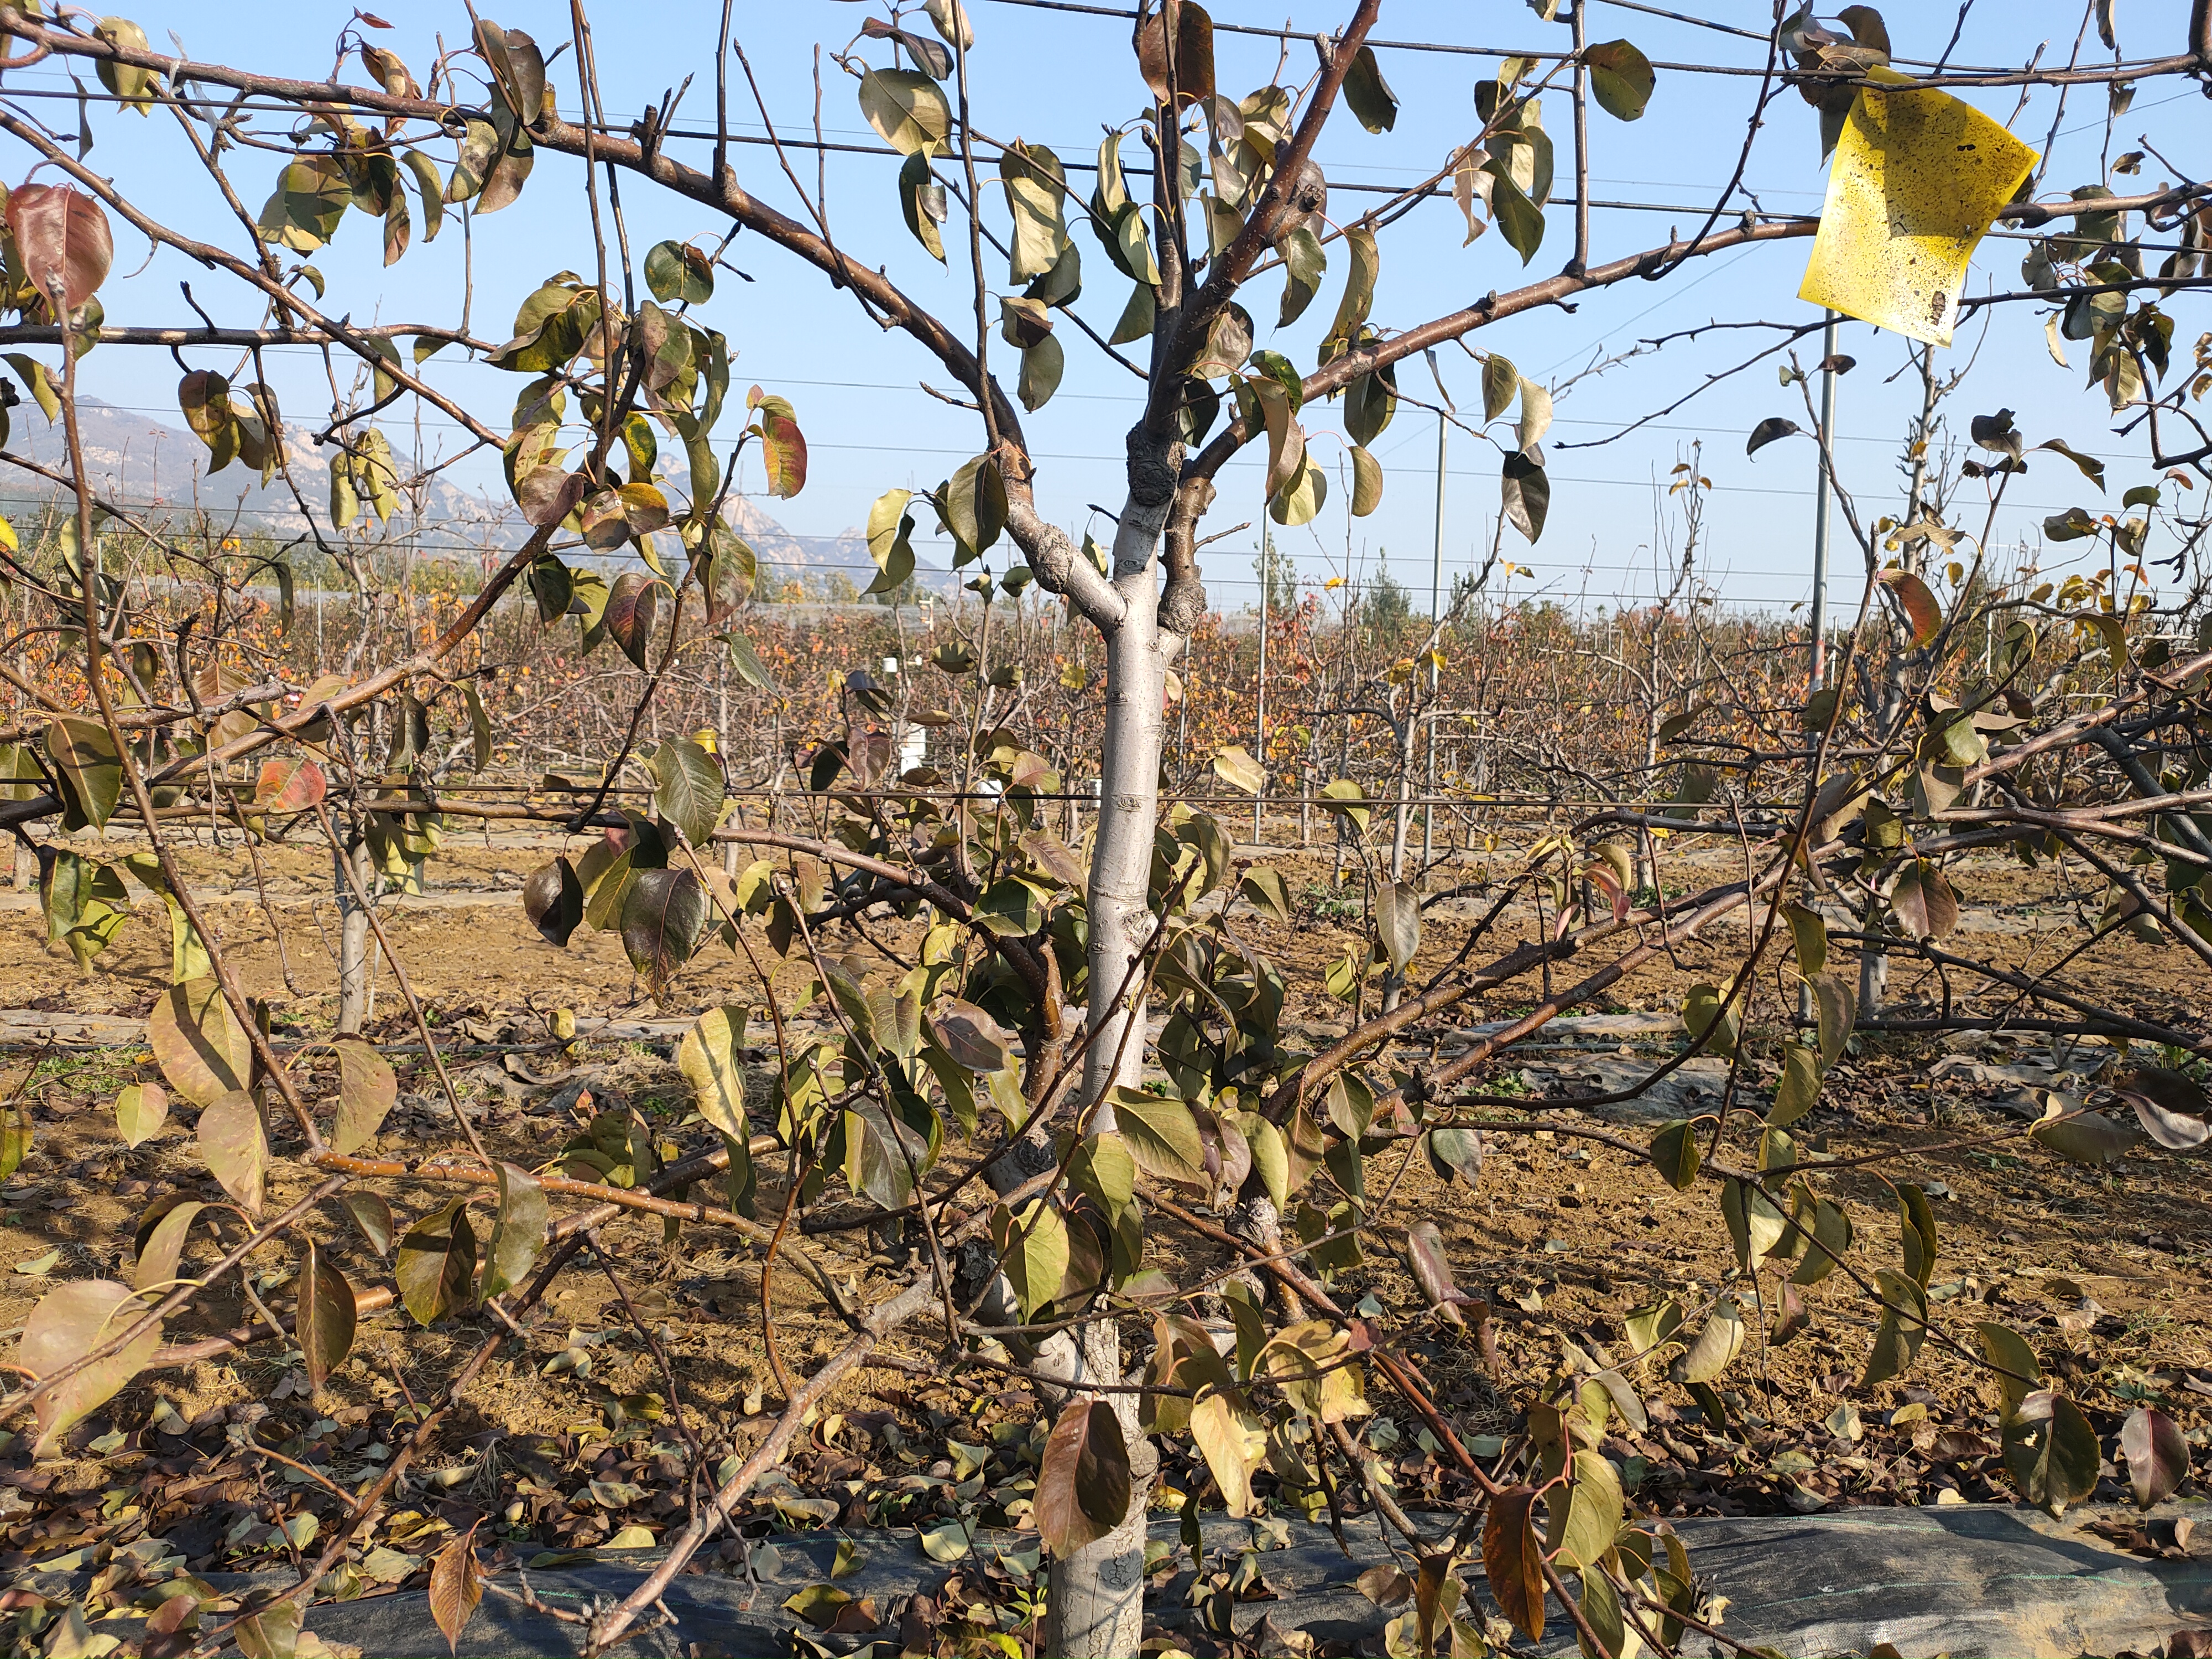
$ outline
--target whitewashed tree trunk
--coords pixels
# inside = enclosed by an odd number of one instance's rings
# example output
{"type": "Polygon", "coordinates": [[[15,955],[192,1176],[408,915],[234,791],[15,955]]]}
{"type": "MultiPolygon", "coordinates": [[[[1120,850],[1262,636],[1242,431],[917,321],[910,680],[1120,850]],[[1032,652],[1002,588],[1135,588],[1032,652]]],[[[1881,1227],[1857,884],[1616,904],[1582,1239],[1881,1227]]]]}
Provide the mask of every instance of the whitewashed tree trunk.
{"type": "Polygon", "coordinates": [[[354,897],[355,891],[369,894],[374,876],[365,841],[356,832],[343,839],[343,849],[333,848],[333,876],[339,910],[337,1035],[358,1035],[369,1016],[371,988],[368,913],[354,897]],[[343,858],[351,866],[352,881],[337,862],[343,858]]]}
{"type": "MultiPolygon", "coordinates": [[[[1182,638],[1162,631],[1156,556],[1167,502],[1151,509],[1133,498],[1125,508],[1114,548],[1113,584],[1127,605],[1118,623],[1101,626],[1107,653],[1105,726],[1101,757],[1101,792],[1088,889],[1088,1025],[1094,1036],[1085,1056],[1085,1099],[1102,1103],[1091,1120],[1095,1129],[1110,1134],[1116,1125],[1108,1091],[1141,1083],[1146,1048],[1141,960],[1154,926],[1150,885],[1163,739],[1164,676],[1182,638]]],[[[1119,1419],[1132,1460],[1132,1502],[1124,1521],[1106,1536],[1051,1563],[1043,1652],[1079,1659],[1118,1659],[1138,1653],[1142,1637],[1145,1523],[1157,1457],[1138,1425],[1136,1395],[1104,1395],[1119,1419]]],[[[1118,1327],[1103,1318],[1079,1329],[1079,1389],[1085,1380],[1112,1384],[1124,1380],[1118,1327]]]]}

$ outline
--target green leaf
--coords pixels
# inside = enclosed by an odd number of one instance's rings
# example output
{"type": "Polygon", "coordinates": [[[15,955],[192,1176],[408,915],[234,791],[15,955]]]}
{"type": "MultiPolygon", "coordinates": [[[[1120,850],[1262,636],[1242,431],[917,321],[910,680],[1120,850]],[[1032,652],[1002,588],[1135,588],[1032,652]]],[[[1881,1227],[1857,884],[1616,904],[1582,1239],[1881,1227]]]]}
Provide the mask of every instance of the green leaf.
{"type": "Polygon", "coordinates": [[[776,683],[750,643],[742,635],[732,630],[725,639],[730,665],[742,680],[757,689],[773,691],[777,689],[776,683]]]}
{"type": "Polygon", "coordinates": [[[1720,1376],[1741,1350],[1745,1339],[1745,1327],[1738,1303],[1733,1296],[1724,1295],[1718,1299],[1705,1325],[1686,1351],[1671,1363],[1669,1377],[1682,1383],[1709,1383],[1720,1376]]]}
{"type": "Polygon", "coordinates": [[[1326,270],[1327,257],[1312,229],[1301,226],[1286,235],[1279,246],[1285,272],[1285,286],[1280,306],[1279,326],[1286,327],[1299,317],[1315,297],[1326,270]]]}
{"type": "Polygon", "coordinates": [[[948,216],[946,188],[936,180],[930,169],[928,155],[920,149],[907,157],[900,170],[898,186],[902,211],[908,228],[925,249],[942,264],[945,259],[940,228],[948,216]]]}
{"type": "Polygon", "coordinates": [[[1722,1212],[1739,1267],[1747,1271],[1776,1249],[1786,1235],[1788,1222],[1763,1189],[1747,1182],[1731,1179],[1723,1183],[1722,1212]]]}
{"type": "Polygon", "coordinates": [[[1613,1548],[1623,1512],[1620,1480],[1611,1462],[1595,1450],[1578,1450],[1573,1455],[1571,1481],[1566,1501],[1562,1504],[1556,1497],[1550,1502],[1553,1521],[1550,1547],[1567,1561],[1580,1568],[1595,1568],[1613,1548]]]}
{"type": "Polygon", "coordinates": [[[664,739],[647,762],[656,779],[653,805],[662,821],[680,831],[685,842],[695,848],[709,847],[724,806],[725,781],[715,758],[692,739],[678,738],[664,739]]]}
{"type": "Polygon", "coordinates": [[[1905,1373],[1912,1363],[1926,1334],[1926,1302],[1922,1285],[1910,1275],[1881,1267],[1875,1274],[1885,1305],[1860,1387],[1869,1389],[1905,1373]]]}
{"type": "Polygon", "coordinates": [[[1253,1500],[1250,1481],[1252,1473],[1265,1455],[1267,1439],[1261,1425],[1239,1396],[1210,1389],[1192,1406],[1189,1431],[1222,1493],[1230,1515],[1240,1517],[1250,1512],[1253,1500]]]}
{"type": "Polygon", "coordinates": [[[1065,369],[1064,350],[1056,337],[1048,334],[1035,344],[1023,350],[1017,392],[1025,410],[1033,412],[1043,406],[1057,390],[1065,369]]]}
{"type": "MultiPolygon", "coordinates": [[[[423,213],[425,243],[434,240],[442,225],[447,190],[433,159],[419,151],[404,151],[400,159],[415,179],[423,213]]],[[[430,353],[423,349],[424,343],[418,338],[416,348],[416,361],[419,363],[430,353]]],[[[438,349],[442,342],[432,344],[429,350],[438,349]]]]}
{"type": "Polygon", "coordinates": [[[252,1073],[252,1054],[246,1035],[232,1014],[218,983],[211,977],[175,986],[157,998],[149,1018],[149,1040],[156,1060],[171,1086],[194,1106],[206,1107],[224,1095],[244,1090],[252,1073]]]}
{"type": "Polygon", "coordinates": [[[1310,454],[1304,456],[1298,471],[1268,502],[1268,513],[1274,522],[1290,527],[1303,526],[1316,517],[1327,501],[1328,480],[1310,454]]]}
{"type": "Polygon", "coordinates": [[[992,1237],[1024,1318],[1028,1319],[1054,1299],[1066,1276],[1070,1259],[1070,1242],[1066,1219],[1048,1199],[1036,1199],[1025,1205],[1019,1215],[1005,1205],[995,1206],[991,1216],[992,1237]]]}
{"type": "Polygon", "coordinates": [[[497,1164],[499,1206],[483,1270],[481,1297],[487,1300],[526,1282],[546,1241],[550,1206],[538,1181],[528,1172],[503,1160],[497,1164]]]}
{"type": "Polygon", "coordinates": [[[1800,975],[1809,981],[1825,969],[1827,954],[1826,922],[1818,911],[1801,904],[1793,903],[1784,907],[1784,915],[1791,932],[1793,947],[1800,975]]]}
{"type": "Polygon", "coordinates": [[[1655,1167],[1676,1191],[1686,1190],[1695,1182],[1699,1165],[1700,1155],[1695,1127],[1688,1120],[1675,1120],[1661,1127],[1650,1143],[1650,1154],[1655,1167]]]}
{"type": "Polygon", "coordinates": [[[1802,1042],[1790,1042],[1783,1044],[1783,1074],[1777,1088],[1775,1103],[1765,1120],[1770,1127],[1784,1127],[1798,1121],[1808,1113],[1817,1100],[1820,1086],[1822,1069],[1817,1048],[1802,1042]]]}
{"type": "Polygon", "coordinates": [[[269,1151],[258,1108],[252,1097],[241,1090],[222,1094],[203,1109],[196,1132],[203,1158],[220,1184],[251,1216],[260,1214],[269,1151]]]}
{"type": "Polygon", "coordinates": [[[1341,82],[1344,97],[1355,117],[1370,135],[1393,130],[1398,108],[1397,99],[1382,76],[1373,48],[1362,45],[1341,82]]]}
{"type": "Polygon", "coordinates": [[[1422,929],[1419,890],[1414,883],[1385,883],[1377,884],[1374,899],[1376,931],[1394,973],[1403,974],[1419,949],[1422,929]]]}
{"type": "Polygon", "coordinates": [[[1540,538],[1548,512],[1551,493],[1550,481],[1541,462],[1517,450],[1505,456],[1502,464],[1501,497],[1503,510],[1516,529],[1533,544],[1540,538]]]}
{"type": "Polygon", "coordinates": [[[700,1016],[681,1042],[677,1057],[678,1068],[692,1087],[696,1108],[707,1124],[733,1142],[744,1143],[750,1136],[742,1054],[748,1010],[737,1005],[712,1008],[700,1016]]]}
{"type": "Polygon", "coordinates": [[[62,792],[64,829],[105,828],[119,800],[123,786],[123,769],[115,749],[104,725],[73,717],[61,717],[48,723],[45,736],[46,747],[62,792]]]}
{"type": "Polygon", "coordinates": [[[455,1199],[422,1219],[400,1237],[395,1267],[402,1303],[418,1323],[427,1328],[467,1305],[476,1272],[476,1239],[461,1201],[455,1199]]]}
{"type": "Polygon", "coordinates": [[[1977,1336],[1984,1354],[1996,1370],[1990,1379],[2000,1391],[2000,1419],[2009,1419],[2017,1412],[2023,1399],[2042,1383],[2045,1375],[2033,1347],[2021,1336],[2005,1325],[1984,1321],[1975,1325],[1977,1336]]]}
{"type": "Polygon", "coordinates": [[[1214,757],[1212,769],[1222,780],[1246,794],[1256,795],[1265,786],[1267,774],[1259,762],[1242,745],[1233,744],[1223,747],[1214,757]]]}
{"type": "Polygon", "coordinates": [[[943,494],[942,510],[945,528],[960,545],[955,558],[956,566],[969,562],[994,545],[1007,523],[1008,506],[1004,478],[996,462],[987,455],[974,458],[955,471],[943,494]]]}
{"type": "Polygon", "coordinates": [[[1380,463],[1368,449],[1356,444],[1351,447],[1350,454],[1353,472],[1353,482],[1351,507],[1352,515],[1363,517],[1372,514],[1380,504],[1383,495],[1384,477],[1380,463]]]}
{"type": "Polygon", "coordinates": [[[1482,383],[1486,422],[1497,419],[1504,414],[1518,394],[1522,377],[1512,362],[1499,354],[1492,353],[1484,361],[1482,383]]]}
{"type": "Polygon", "coordinates": [[[156,1083],[132,1083],[119,1091],[115,1107],[118,1132],[127,1146],[135,1149],[156,1134],[167,1118],[168,1106],[167,1092],[156,1083]]]}
{"type": "Polygon", "coordinates": [[[1812,985],[1817,1006],[1819,1048],[1824,1065],[1832,1066],[1841,1057],[1856,1024],[1856,991],[1853,982],[1837,972],[1822,971],[1813,977],[1812,985]]]}
{"type": "Polygon", "coordinates": [[[1583,60],[1589,70],[1592,92],[1601,106],[1618,119],[1632,122],[1643,117],[1656,81],[1650,63],[1633,44],[1624,39],[1590,46],[1583,52],[1583,60]]]}
{"type": "Polygon", "coordinates": [[[1541,210],[1512,178],[1510,167],[1502,161],[1494,160],[1485,166],[1492,177],[1491,203],[1496,223],[1507,241],[1528,264],[1543,241],[1546,226],[1541,210]]]}
{"type": "Polygon", "coordinates": [[[1114,1123],[1112,1132],[1120,1134],[1139,1170],[1152,1178],[1182,1184],[1198,1184],[1205,1181],[1203,1145],[1194,1117],[1185,1103],[1118,1087],[1109,1097],[1114,1123]]]}
{"type": "Polygon", "coordinates": [[[704,252],[684,243],[669,240],[654,244],[646,257],[644,270],[647,283],[655,299],[664,303],[703,304],[712,297],[714,284],[712,264],[704,252]]]}
{"type": "Polygon", "coordinates": [[[953,130],[953,112],[939,85],[915,69],[863,69],[860,72],[860,112],[884,142],[901,155],[937,155],[953,130]]]}
{"type": "Polygon", "coordinates": [[[339,1061],[341,1092],[331,1132],[331,1150],[342,1155],[350,1155],[372,1143],[397,1100],[397,1079],[390,1065],[364,1040],[342,1038],[333,1044],[339,1061]]]}
{"type": "Polygon", "coordinates": [[[1086,1137],[1070,1152],[1067,1160],[1070,1184],[1100,1205],[1109,1217],[1118,1216],[1127,1208],[1133,1197],[1136,1164],[1126,1145],[1117,1137],[1093,1133],[1086,1137]]]}
{"type": "Polygon", "coordinates": [[[665,994],[676,974],[696,953],[713,923],[711,900],[703,884],[689,868],[639,870],[631,882],[622,907],[620,924],[624,950],[656,997],[665,994]]]}
{"type": "Polygon", "coordinates": [[[1733,1057],[1737,1037],[1740,1000],[1723,1008],[1719,988],[1707,981],[1693,984],[1686,994],[1683,1014],[1684,1025],[1692,1043],[1705,1039],[1705,1050],[1723,1058],[1733,1057]]]}
{"type": "Polygon", "coordinates": [[[1024,283],[1054,270],[1068,243],[1062,206],[1066,199],[1065,171],[1055,154],[1048,148],[1016,140],[1000,154],[999,170],[1012,223],[1010,273],[1012,283],[1024,283]]]}
{"type": "Polygon", "coordinates": [[[1900,1213],[1900,1231],[1905,1273],[1924,1289],[1931,1280],[1939,1249],[1936,1228],[1931,1205],[1923,1188],[1914,1183],[1900,1182],[1897,1188],[1900,1213]]]}

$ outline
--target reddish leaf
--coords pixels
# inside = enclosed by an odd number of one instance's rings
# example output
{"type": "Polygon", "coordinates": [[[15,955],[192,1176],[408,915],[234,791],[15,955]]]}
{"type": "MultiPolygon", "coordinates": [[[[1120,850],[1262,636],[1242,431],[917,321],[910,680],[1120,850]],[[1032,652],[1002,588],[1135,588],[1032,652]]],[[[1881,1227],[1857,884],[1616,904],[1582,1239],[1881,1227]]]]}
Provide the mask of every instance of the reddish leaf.
{"type": "MultiPolygon", "coordinates": [[[[1215,95],[1213,28],[1207,12],[1188,0],[1176,9],[1176,37],[1172,83],[1179,110],[1215,95]]],[[[1157,102],[1166,102],[1170,88],[1169,54],[1167,51],[1165,11],[1147,17],[1139,30],[1136,48],[1140,70],[1157,102]]]]}
{"type": "Polygon", "coordinates": [[[931,1006],[925,1025],[932,1039],[957,1064],[970,1071],[994,1074],[1008,1064],[1007,1032],[985,1011],[956,997],[943,997],[931,1006]]]}
{"type": "Polygon", "coordinates": [[[1447,1261],[1441,1233],[1432,1220],[1422,1219],[1413,1223],[1407,1237],[1407,1258],[1423,1294],[1443,1319],[1454,1325],[1465,1324],[1457,1304],[1462,1299],[1447,1261]]]}
{"type": "Polygon", "coordinates": [[[344,1360],[354,1342],[358,1308],[355,1292],[337,1267],[325,1257],[312,1239],[307,1244],[296,1284],[297,1306],[295,1332],[312,1388],[319,1390],[333,1370],[344,1360]]]}
{"type": "Polygon", "coordinates": [[[1876,573],[1876,580],[1888,591],[1912,628],[1912,646],[1923,648],[1934,640],[1942,627],[1942,614],[1933,592],[1919,577],[1903,569],[1886,569],[1876,573]]]}
{"type": "Polygon", "coordinates": [[[564,855],[538,868],[526,883],[523,897],[526,915],[543,937],[555,945],[564,947],[583,917],[584,893],[574,866],[564,855]]]}
{"type": "Polygon", "coordinates": [[[1805,1302],[1794,1284],[1785,1279],[1780,1286],[1779,1313],[1771,1339],[1774,1346],[1785,1346],[1809,1327],[1810,1318],[1805,1302]]]}
{"type": "Polygon", "coordinates": [[[1531,1516],[1536,1491],[1524,1485],[1508,1489],[1492,1500],[1484,1528],[1483,1560],[1492,1592],[1501,1610],[1530,1641],[1540,1640],[1545,1625],[1545,1584],[1541,1570],[1541,1546],[1531,1516]]]}
{"type": "Polygon", "coordinates": [[[577,507],[587,486],[582,471],[565,472],[557,465],[541,466],[525,474],[516,483],[516,496],[528,522],[537,528],[558,524],[577,507]]]}
{"type": "Polygon", "coordinates": [[[17,187],[7,198],[6,216],[22,267],[43,298],[58,285],[63,289],[63,309],[72,312],[92,298],[108,276],[113,256],[112,236],[105,212],[94,199],[69,186],[27,184],[17,187]]]}
{"type": "Polygon", "coordinates": [[[659,607],[662,586],[657,579],[637,572],[629,572],[617,578],[611,588],[605,612],[605,626],[635,665],[642,670],[647,666],[647,652],[659,607]]]}
{"type": "Polygon", "coordinates": [[[263,764],[258,777],[254,807],[257,811],[286,814],[308,811],[326,798],[326,777],[314,761],[301,758],[290,761],[273,758],[263,764]]]}
{"type": "Polygon", "coordinates": [[[2119,1447],[2127,1462],[2133,1498],[2139,1508],[2148,1509],[2170,1497],[2190,1471],[2189,1447],[2173,1418],[2150,1407],[2138,1407],[2123,1422],[2119,1447]]]}
{"type": "Polygon", "coordinates": [[[133,1272],[133,1286],[139,1291],[167,1290],[179,1277],[179,1263],[185,1239],[194,1218],[208,1206],[196,1200],[184,1200],[153,1212],[152,1220],[141,1222],[135,1247],[137,1259],[133,1272]]]}
{"type": "Polygon", "coordinates": [[[1077,1398],[1065,1408],[1048,1437],[1038,1477],[1034,1514],[1042,1539],[1056,1556],[1063,1557],[1108,1534],[1126,1517],[1131,1498],[1131,1474],[1127,1449],[1118,1417],[1103,1400],[1077,1398]]]}
{"type": "Polygon", "coordinates": [[[2212,1123],[2207,1121],[2208,1103],[2205,1090],[2185,1073],[2159,1067],[2137,1067],[2113,1083],[2114,1091],[2132,1106],[2145,1132],[2161,1146],[2179,1152],[2193,1149],[2212,1138],[2212,1123]]]}
{"type": "Polygon", "coordinates": [[[1956,928],[1959,913],[1956,897],[1940,870],[1925,860],[1916,859],[1908,862],[1899,872],[1892,894],[1893,906],[1899,919],[1916,939],[1946,938],[1956,928]]]}
{"type": "Polygon", "coordinates": [[[769,495],[780,498],[793,497],[805,487],[808,461],[807,446],[788,400],[764,392],[757,386],[749,393],[748,406],[759,411],[758,430],[767,475],[769,495]]]}
{"type": "Polygon", "coordinates": [[[218,1097],[203,1109],[197,1129],[199,1147],[210,1170],[226,1191],[251,1215],[259,1215],[268,1163],[268,1146],[258,1108],[251,1095],[235,1089],[218,1097]]]}
{"type": "MultiPolygon", "coordinates": [[[[85,1279],[62,1285],[48,1293],[31,1312],[14,1358],[35,1377],[52,1375],[124,1332],[145,1311],[133,1304],[131,1287],[106,1279],[85,1279]]],[[[40,1429],[36,1452],[49,1453],[60,1435],[118,1391],[137,1370],[155,1358],[161,1340],[158,1324],[116,1354],[93,1365],[39,1399],[34,1407],[40,1429]]]]}

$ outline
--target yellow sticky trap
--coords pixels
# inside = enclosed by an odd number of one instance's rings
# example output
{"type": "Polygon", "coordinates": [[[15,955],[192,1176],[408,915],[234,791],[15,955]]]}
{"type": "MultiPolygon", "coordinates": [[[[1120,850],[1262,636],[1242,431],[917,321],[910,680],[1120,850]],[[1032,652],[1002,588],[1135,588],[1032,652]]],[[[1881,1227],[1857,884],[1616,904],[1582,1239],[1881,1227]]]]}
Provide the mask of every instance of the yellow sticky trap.
{"type": "MultiPolygon", "coordinates": [[[[2037,152],[1988,116],[1954,96],[1936,90],[1884,90],[1862,88],[1835,150],[1824,210],[1799,297],[1929,344],[1949,345],[1971,255],[2001,208],[2012,198],[2037,159],[2037,152]]],[[[1894,71],[1875,67],[1869,77],[1910,88],[1916,83],[1894,71]]]]}

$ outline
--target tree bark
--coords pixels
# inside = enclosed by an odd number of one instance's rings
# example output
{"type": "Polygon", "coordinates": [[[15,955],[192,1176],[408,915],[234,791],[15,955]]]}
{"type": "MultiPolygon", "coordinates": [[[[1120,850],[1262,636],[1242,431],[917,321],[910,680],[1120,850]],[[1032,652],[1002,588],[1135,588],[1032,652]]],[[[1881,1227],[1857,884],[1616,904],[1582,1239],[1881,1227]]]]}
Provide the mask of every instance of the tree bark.
{"type": "Polygon", "coordinates": [[[333,848],[334,877],[340,913],[338,975],[339,1002],[336,1032],[341,1036],[358,1036],[368,1017],[370,1004],[369,917],[353,896],[356,884],[362,894],[370,894],[374,875],[370,867],[365,840],[356,831],[346,837],[342,849],[333,848]],[[343,870],[335,866],[341,857],[351,864],[354,879],[349,883],[343,870]]]}
{"type": "MultiPolygon", "coordinates": [[[[1108,659],[1101,796],[1088,885],[1087,1024],[1094,1036],[1085,1056],[1085,1098],[1097,1103],[1091,1126],[1109,1135],[1116,1126],[1108,1091],[1141,1083],[1146,1042],[1140,960],[1152,929],[1150,886],[1164,728],[1164,671],[1181,640],[1160,629],[1153,558],[1164,501],[1153,514],[1132,499],[1115,540],[1114,579],[1128,602],[1119,623],[1103,629],[1108,659]]],[[[1042,1651],[1073,1659],[1127,1659],[1141,1644],[1146,1517],[1157,1456],[1138,1425],[1135,1395],[1105,1395],[1120,1421],[1132,1462],[1131,1502],[1123,1522],[1101,1539],[1052,1562],[1048,1581],[1048,1608],[1042,1651]]],[[[1100,1319],[1079,1329],[1079,1390],[1084,1379],[1111,1383],[1123,1380],[1119,1329],[1111,1319],[1100,1319]]]]}

